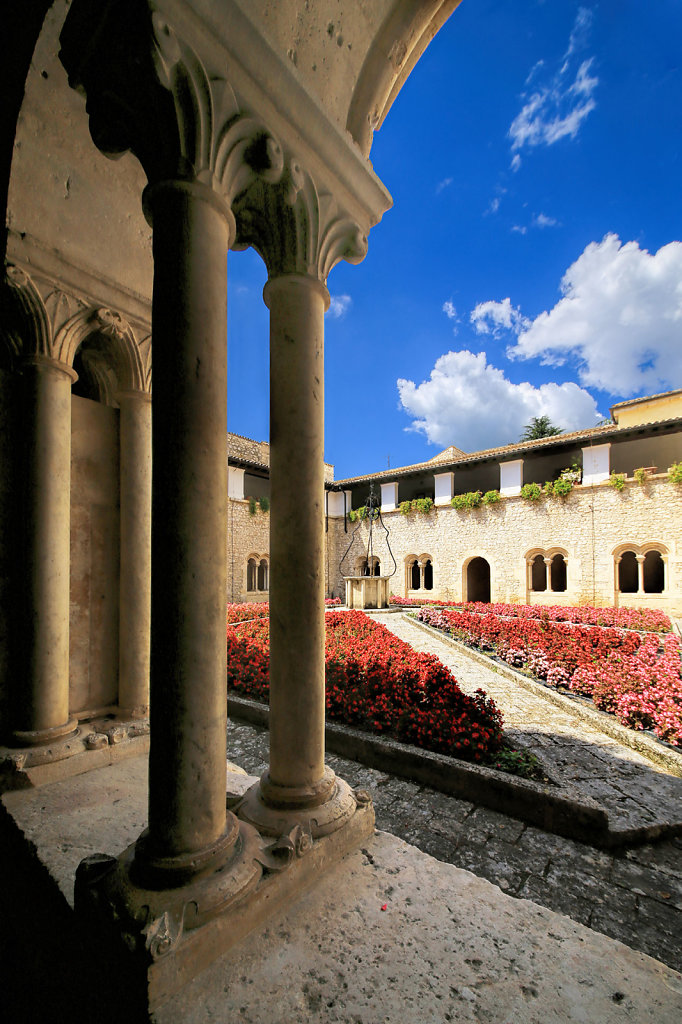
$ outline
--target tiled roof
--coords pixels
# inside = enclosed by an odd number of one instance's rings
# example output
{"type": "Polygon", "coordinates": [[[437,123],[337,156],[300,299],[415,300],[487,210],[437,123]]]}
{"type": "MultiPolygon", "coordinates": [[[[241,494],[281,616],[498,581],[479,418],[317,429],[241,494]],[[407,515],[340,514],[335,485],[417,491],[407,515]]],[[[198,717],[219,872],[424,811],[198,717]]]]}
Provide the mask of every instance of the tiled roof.
{"type": "MultiPolygon", "coordinates": [[[[259,442],[228,431],[228,463],[234,466],[264,470],[268,471],[270,464],[270,447],[268,442],[259,442]]],[[[332,464],[324,463],[324,476],[325,483],[333,483],[334,473],[334,468],[332,464]]]]}
{"type": "Polygon", "coordinates": [[[608,424],[569,433],[528,441],[524,441],[459,456],[442,462],[438,459],[336,481],[336,486],[357,483],[366,481],[391,480],[395,478],[433,469],[434,461],[438,461],[440,465],[453,467],[496,459],[504,460],[506,456],[518,455],[554,447],[567,447],[576,442],[583,442],[594,439],[603,442],[615,437],[622,437],[646,431],[657,432],[658,428],[677,425],[682,429],[682,417],[669,419],[626,427],[619,427],[614,424],[608,424]]]}
{"type": "Polygon", "coordinates": [[[614,409],[619,409],[653,400],[682,394],[682,388],[647,396],[643,396],[636,398],[623,401],[615,404],[611,407],[611,411],[614,409]]]}

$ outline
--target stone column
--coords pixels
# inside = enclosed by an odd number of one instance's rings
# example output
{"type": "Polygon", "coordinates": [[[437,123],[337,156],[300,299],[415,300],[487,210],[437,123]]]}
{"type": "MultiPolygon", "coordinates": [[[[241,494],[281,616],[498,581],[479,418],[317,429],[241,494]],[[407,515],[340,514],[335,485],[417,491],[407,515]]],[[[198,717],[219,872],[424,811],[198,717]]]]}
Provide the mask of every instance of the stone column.
{"type": "Polygon", "coordinates": [[[545,574],[546,592],[553,592],[551,567],[552,565],[552,558],[544,556],[543,560],[545,567],[545,574]]]}
{"type": "Polygon", "coordinates": [[[145,717],[149,709],[149,660],[151,581],[151,395],[142,391],[121,391],[117,396],[120,409],[120,571],[119,594],[119,715],[136,718],[145,717]]]}
{"type": "Polygon", "coordinates": [[[270,538],[271,575],[270,595],[270,767],[261,787],[263,797],[270,803],[298,806],[321,804],[329,795],[332,783],[324,768],[324,728],[325,710],[324,677],[324,313],[330,303],[326,287],[313,277],[290,274],[268,280],[263,295],[270,310],[270,475],[272,508],[270,538]]]}
{"type": "Polygon", "coordinates": [[[135,859],[141,878],[155,884],[174,885],[218,867],[228,856],[236,838],[236,821],[226,817],[225,782],[226,746],[226,617],[227,427],[226,416],[227,350],[226,325],[227,253],[234,229],[230,210],[208,186],[168,180],[148,187],[143,200],[153,227],[154,280],[152,313],[154,348],[151,647],[151,742],[149,768],[149,828],[138,840],[135,859]]]}
{"type": "Polygon", "coordinates": [[[46,357],[37,355],[27,360],[23,368],[24,431],[25,443],[24,472],[25,476],[23,558],[24,599],[21,621],[22,654],[21,670],[25,675],[15,689],[14,741],[22,745],[49,743],[73,731],[78,723],[69,717],[70,487],[71,431],[71,383],[78,377],[68,365],[46,357]]]}
{"type": "Polygon", "coordinates": [[[645,556],[641,554],[636,554],[636,559],[638,567],[638,594],[644,594],[644,566],[645,556]]]}

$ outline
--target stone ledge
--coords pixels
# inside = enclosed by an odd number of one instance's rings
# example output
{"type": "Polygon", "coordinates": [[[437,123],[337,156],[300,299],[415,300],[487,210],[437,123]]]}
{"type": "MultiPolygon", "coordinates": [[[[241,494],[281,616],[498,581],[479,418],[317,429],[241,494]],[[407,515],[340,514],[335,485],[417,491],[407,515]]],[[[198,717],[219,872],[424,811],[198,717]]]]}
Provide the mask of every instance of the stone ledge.
{"type": "MultiPolygon", "coordinates": [[[[589,799],[578,800],[553,792],[551,787],[435,753],[335,723],[326,723],[326,746],[329,751],[372,767],[425,785],[458,798],[475,802],[553,833],[602,848],[638,843],[663,835],[666,827],[658,825],[626,832],[610,830],[607,812],[589,799]]],[[[267,728],[269,720],[269,708],[261,703],[231,695],[228,699],[228,715],[267,728]]]]}
{"type": "MultiPolygon", "coordinates": [[[[0,747],[0,794],[26,788],[45,785],[83,774],[95,769],[111,765],[124,759],[148,753],[150,740],[148,725],[145,732],[108,736],[104,733],[97,733],[104,741],[101,746],[89,748],[86,740],[92,733],[91,729],[80,726],[80,734],[74,741],[75,752],[67,757],[34,765],[22,765],[21,752],[12,748],[0,747]]],[[[125,731],[125,727],[112,722],[110,732],[125,731]]]]}
{"type": "Polygon", "coordinates": [[[504,663],[475,650],[421,621],[411,617],[411,622],[420,629],[448,644],[466,656],[518,684],[530,692],[564,709],[570,708],[575,715],[606,735],[635,750],[654,763],[663,767],[671,774],[682,778],[682,755],[669,745],[659,741],[643,732],[627,728],[618,722],[614,717],[591,706],[583,699],[565,694],[534,680],[504,663]]]}

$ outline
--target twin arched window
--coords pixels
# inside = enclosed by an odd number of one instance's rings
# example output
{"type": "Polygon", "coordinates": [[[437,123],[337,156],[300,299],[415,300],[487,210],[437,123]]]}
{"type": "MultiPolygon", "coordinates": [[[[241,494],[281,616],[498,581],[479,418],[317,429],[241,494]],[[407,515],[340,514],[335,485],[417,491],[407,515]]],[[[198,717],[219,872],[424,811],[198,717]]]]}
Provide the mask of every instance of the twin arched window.
{"type": "Polygon", "coordinates": [[[433,562],[431,556],[427,554],[420,555],[422,556],[410,555],[405,559],[406,575],[406,589],[409,591],[422,590],[433,590],[433,562]]]}
{"type": "Polygon", "coordinates": [[[616,590],[622,594],[646,594],[663,593],[666,588],[666,575],[667,549],[662,545],[621,545],[614,553],[616,583],[616,590]]]}
{"type": "Polygon", "coordinates": [[[567,552],[562,549],[551,549],[547,551],[531,551],[526,556],[529,591],[536,593],[548,592],[557,593],[564,593],[567,589],[567,552]]]}
{"type": "Polygon", "coordinates": [[[269,589],[269,561],[267,557],[261,557],[257,555],[253,555],[249,557],[247,564],[247,592],[267,592],[269,589]]]}

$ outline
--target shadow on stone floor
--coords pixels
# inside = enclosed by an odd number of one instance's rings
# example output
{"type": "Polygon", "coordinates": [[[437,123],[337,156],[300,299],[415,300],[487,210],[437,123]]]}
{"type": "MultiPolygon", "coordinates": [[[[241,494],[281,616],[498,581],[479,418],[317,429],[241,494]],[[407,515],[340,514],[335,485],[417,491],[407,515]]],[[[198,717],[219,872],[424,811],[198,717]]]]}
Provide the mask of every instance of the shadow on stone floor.
{"type": "Polygon", "coordinates": [[[0,980],[2,1019],[13,1024],[94,1024],[145,1024],[147,1016],[136,1011],[129,994],[112,983],[110,958],[79,923],[55,882],[0,803],[0,980]]]}
{"type": "MultiPolygon", "coordinates": [[[[471,800],[462,800],[384,771],[329,754],[326,762],[353,786],[367,789],[374,799],[378,828],[396,835],[438,859],[473,872],[499,886],[505,893],[541,904],[658,959],[679,971],[682,967],[682,838],[671,837],[616,850],[602,850],[543,830],[471,800]]],[[[682,780],[659,772],[645,765],[633,765],[623,772],[633,789],[628,798],[636,803],[644,820],[664,820],[655,801],[663,788],[670,808],[681,814],[682,780]]],[[[251,774],[257,775],[267,767],[268,733],[263,729],[231,721],[228,736],[229,756],[251,774]]],[[[600,754],[605,779],[611,777],[627,763],[609,748],[600,754]]],[[[549,734],[524,733],[529,748],[552,741],[549,734]]],[[[579,771],[581,750],[592,745],[575,740],[575,760],[566,770],[579,771]]],[[[587,777],[583,789],[594,797],[597,780],[587,777]]]]}

